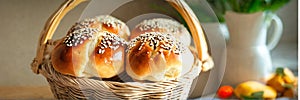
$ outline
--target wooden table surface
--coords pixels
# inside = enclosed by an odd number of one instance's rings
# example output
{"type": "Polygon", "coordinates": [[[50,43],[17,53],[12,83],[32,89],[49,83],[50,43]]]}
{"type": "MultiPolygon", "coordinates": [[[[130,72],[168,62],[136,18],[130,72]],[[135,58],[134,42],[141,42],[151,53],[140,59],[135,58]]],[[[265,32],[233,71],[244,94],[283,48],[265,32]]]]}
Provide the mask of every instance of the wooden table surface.
{"type": "Polygon", "coordinates": [[[3,100],[3,99],[5,100],[9,99],[18,100],[22,99],[20,100],[47,100],[54,99],[54,96],[53,96],[49,86],[45,86],[31,87],[26,86],[26,87],[19,86],[17,87],[0,87],[0,99],[3,100]]]}

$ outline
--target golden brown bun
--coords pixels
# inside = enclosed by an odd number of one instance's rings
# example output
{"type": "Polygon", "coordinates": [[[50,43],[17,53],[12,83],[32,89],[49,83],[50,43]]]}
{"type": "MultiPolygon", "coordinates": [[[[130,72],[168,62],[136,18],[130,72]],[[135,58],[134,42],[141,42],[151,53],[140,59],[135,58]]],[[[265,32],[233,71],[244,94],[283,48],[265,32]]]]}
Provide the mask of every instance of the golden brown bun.
{"type": "Polygon", "coordinates": [[[105,32],[102,36],[98,38],[98,41],[95,47],[94,46],[94,50],[90,57],[90,63],[89,65],[93,66],[96,70],[98,74],[101,78],[110,78],[118,74],[124,70],[124,63],[125,53],[124,55],[126,43],[124,40],[117,36],[117,35],[105,32]]]}
{"type": "MultiPolygon", "coordinates": [[[[54,69],[60,73],[79,77],[86,76],[86,77],[93,76],[98,76],[102,78],[109,78],[114,76],[118,74],[124,70],[124,60],[125,56],[124,52],[125,52],[126,41],[117,35],[115,33],[123,33],[118,31],[114,33],[111,33],[115,31],[107,32],[109,31],[105,29],[99,28],[100,24],[94,24],[98,22],[89,23],[91,21],[85,20],[73,26],[66,37],[57,45],[56,45],[51,54],[51,59],[54,69]]],[[[92,20],[94,19],[89,19],[92,20]]]]}
{"type": "Polygon", "coordinates": [[[186,46],[189,46],[191,43],[191,38],[190,34],[186,28],[181,24],[174,20],[163,18],[154,18],[156,19],[145,20],[136,26],[132,31],[130,37],[130,39],[132,39],[146,32],[159,32],[171,34],[186,46]]]}
{"type": "MultiPolygon", "coordinates": [[[[182,55],[185,49],[180,42],[176,41],[176,39],[170,35],[168,34],[156,32],[147,32],[147,33],[139,35],[139,36],[131,40],[127,49],[126,60],[126,71],[133,79],[138,80],[160,81],[167,80],[173,80],[178,78],[182,73],[183,66],[183,62],[182,55]]],[[[189,70],[191,66],[185,66],[183,67],[189,70]]]]}
{"type": "Polygon", "coordinates": [[[86,65],[89,60],[89,56],[88,58],[90,46],[94,40],[95,36],[94,38],[93,34],[96,34],[97,31],[95,29],[87,28],[85,29],[80,29],[76,30],[71,33],[62,41],[57,45],[56,45],[51,54],[51,59],[54,69],[59,72],[63,74],[66,74],[76,76],[83,76],[83,72],[86,65]],[[84,33],[83,31],[87,31],[88,30],[93,32],[88,33],[84,33]]]}

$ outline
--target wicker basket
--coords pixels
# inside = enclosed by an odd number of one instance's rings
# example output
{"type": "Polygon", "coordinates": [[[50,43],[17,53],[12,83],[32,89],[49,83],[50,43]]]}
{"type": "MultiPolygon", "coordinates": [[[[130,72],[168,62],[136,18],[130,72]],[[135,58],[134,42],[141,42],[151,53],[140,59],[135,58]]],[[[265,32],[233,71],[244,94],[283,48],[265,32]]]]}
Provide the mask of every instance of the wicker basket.
{"type": "Polygon", "coordinates": [[[188,96],[192,82],[199,74],[201,70],[205,71],[213,67],[213,62],[208,52],[208,48],[205,37],[199,22],[197,18],[192,11],[188,6],[183,0],[167,0],[183,17],[187,23],[192,34],[194,41],[196,49],[192,50],[194,53],[196,59],[191,71],[186,74],[181,76],[178,80],[159,82],[146,83],[136,82],[120,82],[104,80],[97,79],[93,78],[89,78],[75,77],[61,74],[53,69],[51,62],[51,57],[49,56],[51,49],[56,43],[55,41],[51,40],[53,34],[61,20],[65,15],[67,13],[79,4],[86,0],[66,0],[62,5],[49,19],[41,33],[40,39],[37,50],[37,55],[32,64],[32,68],[33,72],[37,74],[41,73],[45,77],[49,83],[52,91],[56,99],[186,99],[188,96]]]}

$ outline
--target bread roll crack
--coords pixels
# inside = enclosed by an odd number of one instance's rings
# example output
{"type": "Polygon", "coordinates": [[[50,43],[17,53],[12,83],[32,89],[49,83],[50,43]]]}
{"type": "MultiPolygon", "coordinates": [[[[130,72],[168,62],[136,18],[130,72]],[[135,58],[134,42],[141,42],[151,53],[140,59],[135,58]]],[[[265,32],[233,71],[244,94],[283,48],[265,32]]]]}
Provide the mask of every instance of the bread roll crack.
{"type": "Polygon", "coordinates": [[[106,48],[110,48],[114,50],[115,50],[120,47],[119,46],[119,45],[124,46],[127,44],[125,40],[114,34],[106,32],[103,32],[103,34],[101,40],[100,39],[101,43],[98,45],[100,48],[98,51],[99,54],[103,54],[104,53],[106,48]]]}

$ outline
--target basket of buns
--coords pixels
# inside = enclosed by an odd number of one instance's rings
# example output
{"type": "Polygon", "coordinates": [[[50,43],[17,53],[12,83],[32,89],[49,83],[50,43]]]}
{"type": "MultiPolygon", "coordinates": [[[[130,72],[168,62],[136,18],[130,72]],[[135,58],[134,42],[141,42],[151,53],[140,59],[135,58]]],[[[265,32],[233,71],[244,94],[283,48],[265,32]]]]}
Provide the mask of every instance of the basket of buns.
{"type": "Polygon", "coordinates": [[[34,73],[43,75],[47,80],[51,88],[52,92],[57,99],[187,99],[189,94],[193,80],[198,76],[201,71],[207,71],[213,67],[213,62],[211,57],[208,52],[208,48],[205,36],[198,20],[186,3],[182,0],[169,0],[163,1],[168,3],[178,11],[184,19],[188,27],[186,27],[177,21],[166,18],[154,18],[141,21],[131,31],[126,24],[121,20],[111,15],[99,15],[76,22],[61,39],[53,40],[52,37],[61,20],[67,13],[86,0],[66,0],[56,12],[50,17],[41,34],[37,50],[37,54],[31,66],[34,73]]]}

